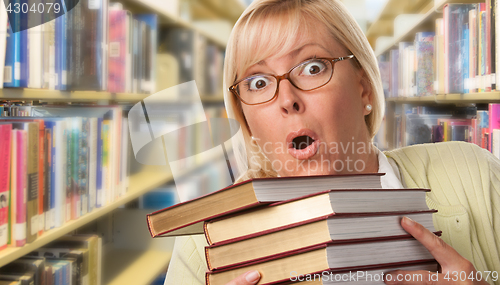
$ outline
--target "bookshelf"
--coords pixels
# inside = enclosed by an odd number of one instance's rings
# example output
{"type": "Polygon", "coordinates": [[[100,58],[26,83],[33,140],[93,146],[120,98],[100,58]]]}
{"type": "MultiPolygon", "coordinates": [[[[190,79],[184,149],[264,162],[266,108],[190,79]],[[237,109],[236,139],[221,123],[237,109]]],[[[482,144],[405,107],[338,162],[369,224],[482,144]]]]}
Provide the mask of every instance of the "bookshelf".
{"type": "MultiPolygon", "coordinates": [[[[31,100],[53,102],[92,102],[107,101],[128,103],[126,102],[135,103],[141,101],[152,94],[117,93],[92,91],[64,91],[40,89],[20,88],[4,88],[0,90],[0,100],[31,100]]],[[[223,98],[222,95],[213,96],[203,95],[201,97],[202,102],[223,102],[223,98]]],[[[172,100],[172,103],[184,102],[177,100],[172,100]]]]}
{"type": "MultiPolygon", "coordinates": [[[[124,205],[135,200],[146,193],[173,180],[169,167],[145,166],[138,172],[129,177],[130,184],[127,193],[115,201],[101,208],[97,208],[75,220],[66,223],[61,227],[46,231],[33,242],[21,247],[9,247],[0,252],[0,267],[5,265],[67,234],[83,228],[102,218],[106,219],[114,215],[124,205]]],[[[194,31],[219,48],[225,49],[228,36],[216,29],[205,29],[196,24],[196,20],[209,21],[223,20],[228,22],[231,27],[246,7],[238,0],[221,1],[217,0],[205,0],[189,1],[191,13],[193,20],[187,20],[167,8],[168,4],[161,0],[118,0],[123,4],[124,8],[134,13],[153,13],[158,15],[158,28],[173,27],[181,27],[194,31]]],[[[150,248],[139,249],[133,248],[113,248],[113,241],[104,245],[102,256],[102,284],[150,284],[160,273],[165,272],[171,257],[171,252],[160,251],[150,248]]],[[[25,88],[2,88],[0,92],[0,101],[33,101],[63,103],[74,103],[113,104],[134,105],[152,94],[117,93],[101,91],[67,91],[25,88]]],[[[223,103],[222,94],[201,94],[202,102],[214,105],[223,103]]],[[[220,157],[207,157],[206,159],[182,173],[189,174],[220,157]]],[[[146,226],[145,216],[137,210],[135,225],[146,226]]],[[[171,101],[172,104],[188,104],[192,102],[184,100],[171,101]]],[[[166,239],[154,240],[165,243],[166,239]]],[[[117,236],[113,236],[112,240],[116,240],[117,236]]],[[[167,245],[173,245],[170,240],[167,245]]],[[[148,235],[147,228],[144,232],[148,235]]]]}
{"type": "MultiPolygon", "coordinates": [[[[439,2],[430,0],[425,0],[426,5],[421,9],[419,13],[414,13],[420,15],[420,18],[412,25],[411,25],[403,32],[399,36],[393,37],[384,44],[375,47],[375,54],[377,57],[387,52],[396,46],[399,42],[408,41],[413,41],[416,33],[420,31],[430,31],[434,30],[436,19],[442,17],[442,7],[448,3],[477,3],[484,2],[484,0],[440,0],[439,2]]],[[[386,24],[390,21],[392,27],[394,19],[398,14],[398,8],[393,9],[391,5],[393,1],[389,1],[383,10],[393,11],[392,13],[386,12],[394,17],[388,18],[379,18],[368,28],[367,35],[375,39],[388,33],[378,34],[374,31],[378,27],[385,29],[381,26],[389,24],[386,24]]],[[[374,46],[374,40],[369,42],[374,46]]],[[[394,31],[390,28],[391,33],[394,31]]]]}
{"type": "MultiPolygon", "coordinates": [[[[431,31],[435,31],[435,20],[443,17],[443,8],[446,4],[461,3],[467,4],[476,3],[485,3],[485,0],[428,0],[420,2],[412,1],[395,1],[389,0],[378,17],[369,28],[366,34],[370,41],[377,57],[384,56],[388,56],[391,49],[397,48],[400,42],[413,42],[417,32],[431,31]],[[394,21],[398,15],[403,13],[416,15],[409,24],[405,27],[396,35],[394,35],[394,21]],[[409,7],[411,3],[415,3],[413,11],[409,7]],[[405,2],[406,6],[401,2],[405,2]]],[[[500,103],[500,92],[495,91],[491,92],[486,92],[459,94],[435,94],[431,96],[415,97],[386,97],[385,137],[386,145],[389,149],[395,148],[394,139],[392,135],[396,133],[395,125],[396,121],[395,114],[401,109],[403,104],[409,104],[413,106],[437,106],[441,105],[456,106],[474,106],[478,104],[500,103]]]]}

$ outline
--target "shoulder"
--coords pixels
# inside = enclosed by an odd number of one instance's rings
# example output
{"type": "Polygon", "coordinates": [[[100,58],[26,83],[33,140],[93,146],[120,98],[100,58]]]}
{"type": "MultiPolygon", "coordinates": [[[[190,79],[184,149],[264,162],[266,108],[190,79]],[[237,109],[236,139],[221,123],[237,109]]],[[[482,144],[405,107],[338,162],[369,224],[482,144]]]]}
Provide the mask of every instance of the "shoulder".
{"type": "Polygon", "coordinates": [[[406,167],[414,168],[420,165],[425,168],[441,166],[461,168],[466,167],[471,164],[475,165],[480,164],[486,166],[486,163],[496,163],[499,161],[490,152],[472,143],[460,142],[452,141],[454,142],[449,142],[415,145],[384,152],[385,155],[392,158],[397,162],[399,167],[408,168],[406,167]]]}

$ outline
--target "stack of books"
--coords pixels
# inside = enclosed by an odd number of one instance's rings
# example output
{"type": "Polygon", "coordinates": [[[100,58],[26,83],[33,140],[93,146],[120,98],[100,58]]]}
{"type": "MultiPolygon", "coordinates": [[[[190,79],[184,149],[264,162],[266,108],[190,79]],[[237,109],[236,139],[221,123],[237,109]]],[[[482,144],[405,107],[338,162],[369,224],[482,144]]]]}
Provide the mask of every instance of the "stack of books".
{"type": "Polygon", "coordinates": [[[319,281],[313,284],[330,284],[320,276],[328,275],[333,282],[336,275],[359,271],[381,273],[400,268],[411,270],[437,270],[437,264],[432,256],[420,243],[405,232],[400,224],[402,216],[407,216],[434,232],[432,217],[434,210],[429,210],[425,201],[426,189],[381,189],[380,177],[382,173],[327,176],[316,176],[254,179],[231,186],[205,196],[166,208],[148,215],[148,226],[153,237],[194,234],[204,234],[208,243],[205,252],[208,270],[206,274],[206,284],[224,284],[250,270],[258,270],[261,275],[260,284],[271,284],[294,281],[319,281]]]}

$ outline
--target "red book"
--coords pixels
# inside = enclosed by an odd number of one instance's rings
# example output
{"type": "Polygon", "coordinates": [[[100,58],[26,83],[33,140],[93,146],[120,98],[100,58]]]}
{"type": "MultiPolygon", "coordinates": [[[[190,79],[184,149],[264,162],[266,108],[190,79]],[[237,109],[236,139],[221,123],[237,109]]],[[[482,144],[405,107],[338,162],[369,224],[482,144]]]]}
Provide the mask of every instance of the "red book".
{"type": "Polygon", "coordinates": [[[489,104],[489,129],[488,134],[489,132],[488,146],[488,150],[491,151],[493,130],[496,129],[500,129],[500,104],[489,104]]]}
{"type": "Polygon", "coordinates": [[[9,207],[8,203],[9,199],[10,175],[11,140],[12,124],[0,124],[0,250],[7,247],[9,231],[8,232],[9,223],[8,219],[9,213],[9,207]]]}

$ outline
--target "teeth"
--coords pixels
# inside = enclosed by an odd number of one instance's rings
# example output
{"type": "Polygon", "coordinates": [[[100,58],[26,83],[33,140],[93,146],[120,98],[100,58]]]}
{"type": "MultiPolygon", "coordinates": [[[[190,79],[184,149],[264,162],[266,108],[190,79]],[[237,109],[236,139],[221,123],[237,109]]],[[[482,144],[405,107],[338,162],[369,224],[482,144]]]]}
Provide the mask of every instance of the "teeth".
{"type": "Polygon", "coordinates": [[[306,148],[314,142],[314,141],[315,140],[308,136],[300,136],[293,139],[292,144],[293,148],[298,149],[304,149],[306,148]]]}

